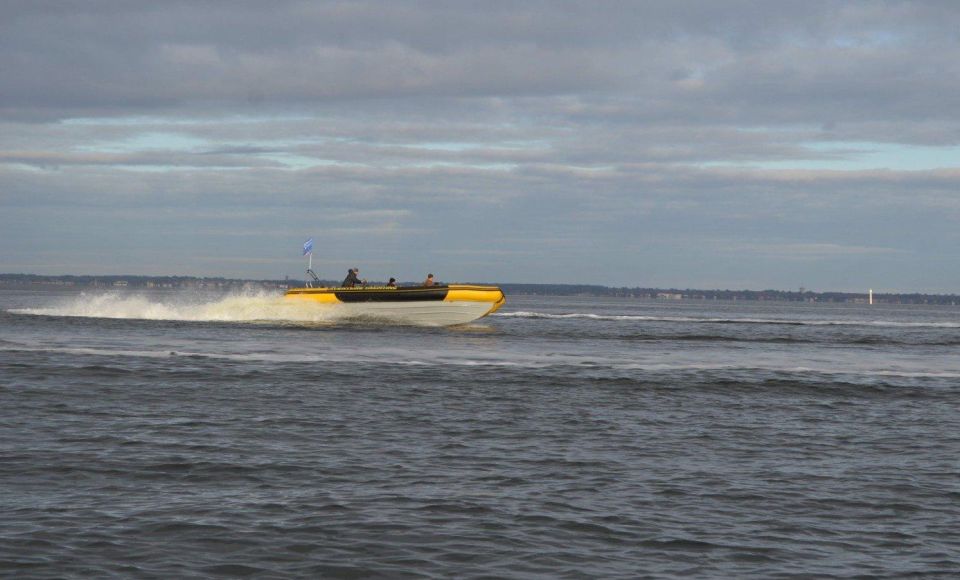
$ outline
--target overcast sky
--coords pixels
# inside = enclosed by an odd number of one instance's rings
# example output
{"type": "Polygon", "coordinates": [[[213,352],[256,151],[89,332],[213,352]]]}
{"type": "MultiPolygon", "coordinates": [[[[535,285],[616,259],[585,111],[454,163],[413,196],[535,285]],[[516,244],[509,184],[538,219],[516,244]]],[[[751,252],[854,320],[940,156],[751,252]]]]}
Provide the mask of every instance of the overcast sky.
{"type": "Polygon", "coordinates": [[[0,4],[0,273],[185,275],[268,278],[303,277],[302,242],[315,237],[314,267],[323,278],[337,279],[352,265],[369,279],[419,280],[428,270],[444,281],[558,282],[657,287],[906,291],[960,292],[960,1],[880,1],[418,2],[108,1],[62,2],[6,0],[0,4]]]}

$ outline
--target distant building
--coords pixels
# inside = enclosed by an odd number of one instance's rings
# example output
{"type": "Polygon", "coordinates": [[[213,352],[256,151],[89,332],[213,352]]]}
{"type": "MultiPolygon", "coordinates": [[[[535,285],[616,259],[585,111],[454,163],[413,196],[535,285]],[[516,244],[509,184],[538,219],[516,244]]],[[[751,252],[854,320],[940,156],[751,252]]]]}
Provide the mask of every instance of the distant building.
{"type": "Polygon", "coordinates": [[[683,294],[677,293],[661,292],[656,295],[657,299],[677,300],[681,300],[683,298],[683,294]]]}

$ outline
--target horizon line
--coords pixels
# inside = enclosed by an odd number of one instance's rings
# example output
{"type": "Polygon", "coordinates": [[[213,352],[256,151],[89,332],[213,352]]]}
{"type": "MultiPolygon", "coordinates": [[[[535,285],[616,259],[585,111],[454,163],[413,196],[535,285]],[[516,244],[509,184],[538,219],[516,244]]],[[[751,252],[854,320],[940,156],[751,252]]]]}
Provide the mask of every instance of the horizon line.
{"type": "MultiPolygon", "coordinates": [[[[601,288],[611,290],[641,290],[675,292],[743,292],[756,293],[773,292],[787,294],[817,295],[828,294],[867,295],[871,293],[875,296],[915,295],[947,297],[960,297],[959,293],[945,292],[911,291],[876,291],[869,289],[862,291],[822,290],[817,291],[808,289],[785,290],[770,288],[760,290],[744,288],[735,289],[681,287],[613,286],[595,284],[568,282],[450,282],[455,283],[520,286],[548,286],[601,288]]],[[[295,282],[300,279],[288,278],[233,278],[222,276],[204,276],[173,274],[165,275],[123,274],[40,274],[0,272],[0,278],[17,276],[41,278],[147,278],[173,278],[203,280],[217,280],[241,282],[295,282]]],[[[320,280],[324,282],[337,282],[334,280],[320,280]]],[[[415,283],[415,281],[404,281],[401,283],[415,283]]]]}

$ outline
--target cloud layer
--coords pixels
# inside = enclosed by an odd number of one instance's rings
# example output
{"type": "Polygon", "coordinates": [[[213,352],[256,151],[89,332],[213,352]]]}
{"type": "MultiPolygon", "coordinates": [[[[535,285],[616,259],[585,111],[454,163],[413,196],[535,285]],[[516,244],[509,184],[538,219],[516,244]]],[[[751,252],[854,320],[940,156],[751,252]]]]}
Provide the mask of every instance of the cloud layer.
{"type": "Polygon", "coordinates": [[[960,279],[955,252],[960,211],[960,9],[952,2],[497,2],[476,4],[369,2],[161,2],[80,3],[8,2],[0,6],[0,187],[0,270],[48,273],[121,272],[273,277],[300,276],[299,242],[314,235],[331,279],[351,264],[409,280],[435,270],[443,279],[695,287],[859,289],[958,291],[960,279]]]}

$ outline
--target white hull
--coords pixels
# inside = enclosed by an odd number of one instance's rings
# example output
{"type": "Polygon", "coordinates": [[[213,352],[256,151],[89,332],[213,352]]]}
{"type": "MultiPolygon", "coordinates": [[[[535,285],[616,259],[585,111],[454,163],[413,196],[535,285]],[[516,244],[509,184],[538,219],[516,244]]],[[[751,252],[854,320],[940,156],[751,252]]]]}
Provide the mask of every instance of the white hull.
{"type": "Polygon", "coordinates": [[[487,302],[460,301],[456,302],[434,301],[416,301],[412,302],[373,302],[317,305],[322,308],[330,308],[336,319],[351,320],[373,320],[424,326],[448,326],[468,323],[484,316],[490,311],[493,305],[487,302]]]}

